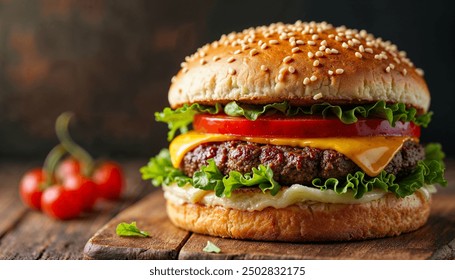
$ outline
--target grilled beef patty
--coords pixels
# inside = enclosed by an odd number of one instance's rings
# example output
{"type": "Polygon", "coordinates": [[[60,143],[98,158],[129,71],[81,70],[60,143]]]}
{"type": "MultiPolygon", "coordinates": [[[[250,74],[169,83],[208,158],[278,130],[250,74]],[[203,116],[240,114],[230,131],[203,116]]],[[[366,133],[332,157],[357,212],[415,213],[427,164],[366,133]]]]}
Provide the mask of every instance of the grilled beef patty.
{"type": "MultiPolygon", "coordinates": [[[[301,148],[297,147],[267,145],[241,141],[228,141],[226,142],[208,143],[200,145],[185,155],[181,165],[183,172],[190,177],[203,166],[207,164],[207,160],[213,158],[221,172],[226,175],[231,171],[238,171],[242,173],[251,172],[252,168],[261,164],[270,166],[274,173],[274,179],[284,185],[295,184],[309,184],[315,178],[335,178],[342,179],[348,174],[361,170],[354,162],[342,154],[334,150],[325,150],[308,147],[301,148]]],[[[419,143],[409,140],[404,143],[402,148],[394,157],[390,163],[386,166],[385,171],[400,177],[407,175],[414,169],[418,161],[424,159],[424,149],[419,143]]]]}

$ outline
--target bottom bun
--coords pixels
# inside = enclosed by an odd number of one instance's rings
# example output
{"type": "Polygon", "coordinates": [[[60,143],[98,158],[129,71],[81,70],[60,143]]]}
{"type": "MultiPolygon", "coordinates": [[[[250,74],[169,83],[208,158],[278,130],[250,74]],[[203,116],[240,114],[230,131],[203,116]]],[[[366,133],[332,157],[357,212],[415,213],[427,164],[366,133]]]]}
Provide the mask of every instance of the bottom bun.
{"type": "Polygon", "coordinates": [[[398,198],[391,194],[386,195],[379,199],[361,204],[337,204],[310,202],[297,204],[278,209],[269,207],[259,211],[249,211],[226,208],[222,206],[210,206],[189,203],[177,204],[167,199],[167,212],[170,219],[176,226],[193,232],[226,238],[272,241],[302,242],[315,241],[334,241],[357,240],[394,236],[407,232],[413,231],[424,225],[429,217],[431,200],[418,191],[412,195],[405,198],[398,198]]]}

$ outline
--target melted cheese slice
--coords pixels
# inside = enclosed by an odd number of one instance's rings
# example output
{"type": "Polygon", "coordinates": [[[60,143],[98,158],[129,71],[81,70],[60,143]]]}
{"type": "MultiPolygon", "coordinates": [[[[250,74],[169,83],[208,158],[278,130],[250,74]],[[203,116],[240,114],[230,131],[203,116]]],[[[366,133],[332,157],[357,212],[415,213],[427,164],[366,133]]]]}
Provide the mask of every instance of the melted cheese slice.
{"type": "Polygon", "coordinates": [[[194,131],[177,136],[171,143],[169,148],[172,162],[174,167],[178,168],[185,154],[201,144],[205,143],[238,140],[264,144],[300,147],[309,147],[321,149],[330,149],[335,150],[343,154],[355,163],[367,174],[373,177],[378,175],[387,165],[401,148],[404,142],[410,139],[418,141],[416,138],[412,138],[408,136],[388,136],[354,137],[308,138],[303,139],[297,138],[275,138],[253,137],[247,137],[228,135],[203,133],[194,131]]]}

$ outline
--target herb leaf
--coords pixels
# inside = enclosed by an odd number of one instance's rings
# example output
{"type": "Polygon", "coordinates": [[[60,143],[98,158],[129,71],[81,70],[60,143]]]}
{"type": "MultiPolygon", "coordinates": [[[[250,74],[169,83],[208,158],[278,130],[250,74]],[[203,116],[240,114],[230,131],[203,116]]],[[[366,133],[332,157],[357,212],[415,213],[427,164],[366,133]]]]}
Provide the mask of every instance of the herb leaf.
{"type": "Polygon", "coordinates": [[[148,232],[139,230],[136,225],[136,221],[134,221],[130,224],[123,222],[117,225],[116,229],[116,233],[118,236],[135,237],[149,237],[150,235],[148,232]]]}
{"type": "Polygon", "coordinates": [[[213,243],[209,241],[207,241],[207,244],[203,249],[204,252],[215,253],[220,253],[221,251],[221,249],[213,243]]]}

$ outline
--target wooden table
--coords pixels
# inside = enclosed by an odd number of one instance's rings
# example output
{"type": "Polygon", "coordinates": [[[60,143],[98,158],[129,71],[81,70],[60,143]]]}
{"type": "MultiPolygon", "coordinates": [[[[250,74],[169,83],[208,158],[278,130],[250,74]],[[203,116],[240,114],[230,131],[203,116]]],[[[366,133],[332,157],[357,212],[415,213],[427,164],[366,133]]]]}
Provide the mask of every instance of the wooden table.
{"type": "Polygon", "coordinates": [[[455,258],[455,160],[447,160],[447,177],[450,186],[444,189],[440,188],[438,193],[434,196],[434,203],[429,223],[419,231],[393,238],[356,242],[325,244],[299,244],[243,241],[215,238],[189,233],[172,226],[165,216],[160,192],[141,180],[137,169],[147,161],[145,159],[123,161],[128,186],[121,201],[114,202],[104,201],[98,203],[94,212],[75,220],[67,221],[56,221],[36,211],[30,210],[23,206],[18,195],[17,186],[22,174],[38,163],[22,162],[0,162],[0,259],[75,259],[122,258],[145,259],[155,258],[176,259],[210,258],[219,259],[285,258],[290,259],[308,258],[312,259],[327,258],[337,259],[350,258],[358,259],[371,258],[402,259],[415,259],[438,258],[451,259],[455,258]],[[152,231],[152,238],[142,239],[118,238],[114,232],[115,226],[120,220],[137,218],[143,229],[152,231]],[[224,249],[223,254],[202,253],[202,249],[207,240],[211,240],[224,249]],[[153,221],[140,220],[142,209],[159,212],[153,221]],[[439,232],[435,238],[435,229],[439,232]],[[141,202],[131,205],[143,198],[141,202]],[[447,208],[443,205],[454,205],[447,208]]]}

